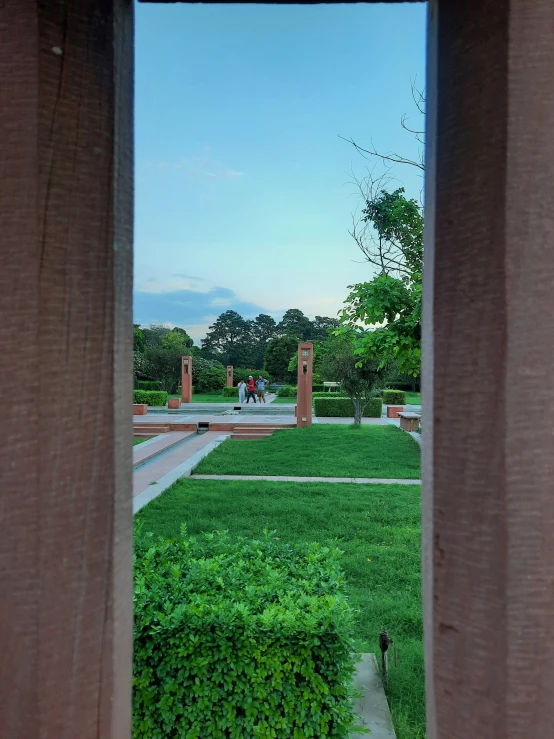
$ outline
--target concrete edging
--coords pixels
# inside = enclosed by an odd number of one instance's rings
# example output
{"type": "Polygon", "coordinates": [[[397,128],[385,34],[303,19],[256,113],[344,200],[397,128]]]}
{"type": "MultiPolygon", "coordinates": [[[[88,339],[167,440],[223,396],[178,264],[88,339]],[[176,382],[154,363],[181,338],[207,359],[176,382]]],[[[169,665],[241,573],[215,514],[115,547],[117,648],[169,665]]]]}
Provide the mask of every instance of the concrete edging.
{"type": "Polygon", "coordinates": [[[182,477],[189,476],[196,465],[206,456],[230,436],[230,434],[222,434],[197,452],[180,465],[176,467],[133,498],[133,514],[135,514],[151,501],[156,498],[168,488],[177,480],[182,477]]]}

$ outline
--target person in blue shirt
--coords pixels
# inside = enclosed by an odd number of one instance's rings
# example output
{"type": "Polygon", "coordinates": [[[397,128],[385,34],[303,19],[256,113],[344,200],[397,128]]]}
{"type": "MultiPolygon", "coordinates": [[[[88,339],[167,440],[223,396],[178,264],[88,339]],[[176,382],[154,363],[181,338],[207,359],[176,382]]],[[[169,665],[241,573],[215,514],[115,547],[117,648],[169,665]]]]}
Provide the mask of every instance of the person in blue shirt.
{"type": "Polygon", "coordinates": [[[257,389],[257,393],[258,399],[260,403],[266,403],[265,392],[265,388],[269,381],[265,379],[260,374],[258,380],[256,381],[257,389]]]}

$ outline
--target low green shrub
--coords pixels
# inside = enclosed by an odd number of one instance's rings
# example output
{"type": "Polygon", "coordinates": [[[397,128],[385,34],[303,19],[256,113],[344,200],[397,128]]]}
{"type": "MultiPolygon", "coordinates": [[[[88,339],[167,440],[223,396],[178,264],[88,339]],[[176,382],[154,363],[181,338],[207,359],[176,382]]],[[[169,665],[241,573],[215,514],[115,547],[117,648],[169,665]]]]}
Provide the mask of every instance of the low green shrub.
{"type": "Polygon", "coordinates": [[[133,402],[136,404],[146,404],[150,406],[163,406],[167,403],[168,397],[168,393],[164,391],[157,391],[135,390],[133,402]]]}
{"type": "Polygon", "coordinates": [[[383,403],[389,405],[406,405],[406,392],[402,390],[394,389],[387,389],[382,391],[382,395],[383,403]]]}
{"type": "Polygon", "coordinates": [[[313,384],[312,387],[312,391],[315,392],[340,392],[340,388],[334,387],[328,388],[322,384],[313,384]]]}
{"type": "Polygon", "coordinates": [[[160,381],[144,381],[138,380],[138,390],[155,391],[160,391],[160,381]]]}
{"type": "MultiPolygon", "coordinates": [[[[354,407],[351,399],[342,397],[327,397],[323,398],[319,397],[313,401],[315,415],[321,417],[345,417],[349,418],[354,416],[354,407]]],[[[381,418],[383,401],[379,398],[372,398],[366,406],[363,417],[381,418]]]]}
{"type": "Polygon", "coordinates": [[[289,385],[284,385],[277,390],[277,396],[285,398],[297,398],[297,387],[289,385]]]}
{"type": "Polygon", "coordinates": [[[323,392],[312,392],[312,399],[319,398],[347,398],[349,397],[346,392],[341,391],[335,392],[321,391],[323,392]]]}
{"type": "Polygon", "coordinates": [[[225,387],[223,390],[223,396],[226,397],[238,397],[238,387],[225,387]]]}
{"type": "Polygon", "coordinates": [[[134,557],[134,612],[133,739],[165,739],[170,736],[191,739],[303,739],[310,737],[348,737],[353,729],[352,678],[354,670],[351,609],[343,593],[344,579],[339,563],[340,551],[315,544],[287,545],[274,541],[269,533],[263,541],[230,538],[226,533],[207,534],[198,539],[187,538],[185,530],[181,540],[155,542],[151,536],[137,535],[134,557]]]}

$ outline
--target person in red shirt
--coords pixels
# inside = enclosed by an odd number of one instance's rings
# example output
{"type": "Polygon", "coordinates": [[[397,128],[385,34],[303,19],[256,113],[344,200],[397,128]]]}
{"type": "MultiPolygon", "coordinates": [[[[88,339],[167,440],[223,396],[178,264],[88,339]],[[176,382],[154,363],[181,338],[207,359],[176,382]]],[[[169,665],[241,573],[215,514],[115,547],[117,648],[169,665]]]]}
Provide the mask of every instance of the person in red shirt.
{"type": "Polygon", "coordinates": [[[248,396],[246,402],[248,404],[251,397],[253,398],[255,404],[256,402],[256,385],[254,380],[252,376],[249,376],[248,385],[248,396]]]}

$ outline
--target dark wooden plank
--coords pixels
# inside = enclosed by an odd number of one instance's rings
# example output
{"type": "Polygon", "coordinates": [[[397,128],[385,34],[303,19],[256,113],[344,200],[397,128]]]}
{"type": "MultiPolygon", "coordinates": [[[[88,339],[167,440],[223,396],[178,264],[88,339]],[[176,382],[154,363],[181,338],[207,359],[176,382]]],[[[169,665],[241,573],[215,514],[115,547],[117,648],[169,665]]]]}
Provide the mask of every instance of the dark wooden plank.
{"type": "Polygon", "coordinates": [[[433,369],[426,364],[423,394],[428,419],[432,391],[433,436],[423,438],[431,446],[425,463],[425,533],[432,546],[430,567],[426,567],[426,614],[429,739],[519,739],[551,736],[554,723],[554,478],[554,443],[548,420],[554,409],[554,388],[551,381],[554,340],[554,178],[554,100],[552,74],[554,67],[554,5],[548,0],[470,0],[463,3],[439,2],[430,26],[430,50],[436,46],[437,64],[430,67],[430,90],[436,73],[438,95],[429,112],[436,125],[436,167],[431,168],[426,219],[434,219],[426,243],[426,302],[432,301],[432,325],[425,326],[427,350],[434,332],[433,369]]]}
{"type": "Polygon", "coordinates": [[[74,738],[130,736],[131,600],[131,433],[132,145],[132,3],[128,0],[77,0],[69,5],[63,0],[8,0],[1,8],[0,70],[2,79],[0,113],[4,152],[0,162],[1,221],[0,368],[5,395],[0,446],[0,593],[0,636],[3,658],[0,662],[0,736],[74,738]]]}

